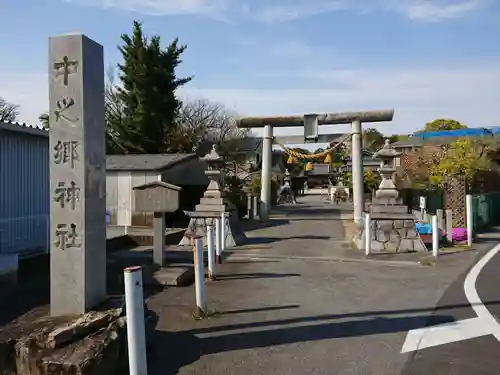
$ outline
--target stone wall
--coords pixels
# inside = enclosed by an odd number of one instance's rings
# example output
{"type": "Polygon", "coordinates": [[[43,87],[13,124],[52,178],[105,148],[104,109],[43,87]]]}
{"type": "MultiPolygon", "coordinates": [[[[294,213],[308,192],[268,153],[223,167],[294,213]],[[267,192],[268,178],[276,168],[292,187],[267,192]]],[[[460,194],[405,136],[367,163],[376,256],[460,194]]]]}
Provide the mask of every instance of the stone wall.
{"type": "MultiPolygon", "coordinates": [[[[371,251],[382,252],[400,252],[423,251],[423,244],[416,230],[414,220],[386,220],[377,219],[372,220],[371,235],[371,251]]],[[[361,234],[358,238],[358,248],[364,249],[365,239],[365,234],[363,230],[361,234]]]]}

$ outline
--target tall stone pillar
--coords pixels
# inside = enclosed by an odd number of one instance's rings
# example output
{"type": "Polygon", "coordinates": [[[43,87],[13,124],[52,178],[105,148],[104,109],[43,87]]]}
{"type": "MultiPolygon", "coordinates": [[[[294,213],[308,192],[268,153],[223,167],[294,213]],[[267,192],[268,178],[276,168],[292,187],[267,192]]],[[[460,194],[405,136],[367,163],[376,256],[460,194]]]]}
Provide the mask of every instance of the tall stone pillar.
{"type": "Polygon", "coordinates": [[[50,37],[49,68],[50,139],[51,236],[50,259],[50,305],[51,315],[56,316],[84,313],[103,301],[106,297],[106,226],[105,221],[106,195],[104,97],[104,76],[103,47],[80,33],[50,37]]]}
{"type": "Polygon", "coordinates": [[[260,207],[259,219],[265,221],[269,219],[271,203],[271,190],[272,168],[272,155],[273,133],[273,127],[270,125],[266,125],[264,128],[264,133],[262,147],[263,147],[262,154],[262,167],[261,188],[260,207]]]}
{"type": "Polygon", "coordinates": [[[353,201],[354,211],[354,221],[358,226],[362,225],[363,220],[364,202],[364,176],[362,156],[362,126],[360,121],[354,121],[352,125],[352,167],[353,201]]]}

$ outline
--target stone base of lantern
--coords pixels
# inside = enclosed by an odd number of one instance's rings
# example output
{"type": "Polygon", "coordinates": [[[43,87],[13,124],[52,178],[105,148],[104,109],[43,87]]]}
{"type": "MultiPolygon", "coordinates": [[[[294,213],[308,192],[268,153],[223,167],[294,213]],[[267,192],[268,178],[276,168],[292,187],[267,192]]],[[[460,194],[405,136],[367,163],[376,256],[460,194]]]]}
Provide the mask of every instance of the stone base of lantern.
{"type": "Polygon", "coordinates": [[[296,198],[294,194],[292,189],[288,186],[284,186],[281,190],[278,196],[277,204],[295,204],[297,203],[296,198]]]}
{"type": "MultiPolygon", "coordinates": [[[[408,213],[408,209],[402,202],[400,198],[374,198],[372,203],[369,207],[371,220],[371,251],[376,252],[387,252],[392,253],[428,251],[420,237],[416,229],[416,218],[413,214],[408,213]]],[[[365,250],[365,230],[364,225],[353,239],[356,245],[359,250],[365,250]]]]}
{"type": "Polygon", "coordinates": [[[222,212],[226,212],[227,218],[225,221],[225,247],[223,248],[227,249],[244,243],[247,239],[246,235],[241,227],[241,224],[235,212],[219,211],[208,211],[204,212],[198,211],[187,213],[191,218],[188,228],[178,246],[192,246],[192,239],[190,238],[193,234],[197,236],[201,236],[203,239],[203,245],[207,247],[207,225],[211,225],[215,228],[215,222],[216,218],[220,218],[222,212]]]}

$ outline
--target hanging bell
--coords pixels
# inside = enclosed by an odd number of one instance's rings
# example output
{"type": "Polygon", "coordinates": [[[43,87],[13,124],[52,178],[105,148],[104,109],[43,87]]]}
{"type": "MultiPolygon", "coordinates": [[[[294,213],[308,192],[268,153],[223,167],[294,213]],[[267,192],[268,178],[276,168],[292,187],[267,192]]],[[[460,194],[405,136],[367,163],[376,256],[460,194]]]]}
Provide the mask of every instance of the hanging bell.
{"type": "Polygon", "coordinates": [[[331,154],[332,153],[328,153],[325,158],[324,161],[325,164],[331,164],[333,161],[331,154]]]}
{"type": "Polygon", "coordinates": [[[306,165],[305,168],[306,171],[311,171],[313,169],[313,165],[312,162],[309,161],[306,165]]]}

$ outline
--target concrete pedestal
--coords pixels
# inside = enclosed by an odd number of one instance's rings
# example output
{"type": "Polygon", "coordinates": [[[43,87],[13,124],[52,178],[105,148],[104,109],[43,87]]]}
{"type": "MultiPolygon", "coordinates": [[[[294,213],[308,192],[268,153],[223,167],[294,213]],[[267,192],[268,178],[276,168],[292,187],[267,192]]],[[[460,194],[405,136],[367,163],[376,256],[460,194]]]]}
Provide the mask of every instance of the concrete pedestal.
{"type": "MultiPolygon", "coordinates": [[[[372,203],[369,208],[371,219],[371,251],[376,252],[403,252],[428,251],[419,235],[416,229],[416,218],[412,213],[408,213],[408,207],[402,204],[401,198],[374,198],[372,203]]],[[[365,250],[365,231],[364,226],[357,234],[354,239],[357,248],[361,250],[365,250]]]]}
{"type": "MultiPolygon", "coordinates": [[[[211,225],[215,227],[215,220],[221,217],[222,212],[218,211],[206,212],[195,211],[193,212],[186,212],[187,215],[191,217],[189,225],[184,236],[178,246],[192,246],[192,241],[190,237],[194,234],[203,238],[203,246],[207,246],[207,225],[211,225]]],[[[225,244],[224,248],[227,249],[244,243],[247,238],[241,227],[240,222],[235,212],[230,212],[224,211],[226,216],[225,224],[224,237],[225,244]]]]}

